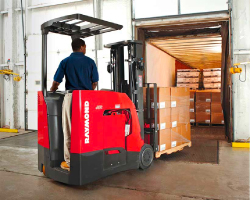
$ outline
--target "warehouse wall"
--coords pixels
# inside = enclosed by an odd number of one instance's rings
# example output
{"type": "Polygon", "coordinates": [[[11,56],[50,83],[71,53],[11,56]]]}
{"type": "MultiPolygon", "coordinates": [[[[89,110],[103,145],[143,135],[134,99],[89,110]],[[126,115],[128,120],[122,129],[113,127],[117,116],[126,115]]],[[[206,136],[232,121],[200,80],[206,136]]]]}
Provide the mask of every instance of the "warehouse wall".
{"type": "Polygon", "coordinates": [[[227,10],[228,8],[228,3],[227,5],[228,0],[159,0],[155,1],[149,0],[134,0],[135,4],[135,18],[144,18],[162,16],[172,15],[185,14],[216,11],[223,10],[227,10]]]}
{"type": "MultiPolygon", "coordinates": [[[[240,78],[244,81],[246,75],[246,81],[242,83],[239,79],[239,74],[232,75],[233,81],[233,112],[234,134],[234,140],[243,139],[248,139],[250,136],[250,100],[249,96],[250,92],[250,63],[246,67],[246,74],[245,73],[245,69],[244,65],[241,65],[243,71],[240,78]]],[[[231,0],[233,17],[232,19],[233,39],[233,63],[245,62],[250,61],[250,39],[249,35],[250,31],[250,0],[231,0]]]]}
{"type": "Polygon", "coordinates": [[[157,83],[157,86],[162,87],[168,87],[175,86],[175,59],[164,52],[153,46],[148,43],[146,45],[146,52],[147,78],[147,82],[150,83],[157,83]]]}
{"type": "MultiPolygon", "coordinates": [[[[27,98],[27,103],[26,107],[28,115],[27,116],[28,128],[33,129],[37,129],[37,115],[36,92],[41,89],[40,80],[41,74],[40,70],[41,66],[41,35],[40,26],[44,21],[67,14],[78,13],[93,16],[93,0],[23,0],[25,12],[25,31],[27,47],[27,82],[26,86],[27,98]]],[[[21,74],[24,77],[24,65],[21,18],[20,5],[20,0],[0,0],[0,68],[6,66],[21,74]],[[6,62],[10,59],[9,63],[6,62]]],[[[197,12],[206,12],[227,9],[227,0],[215,0],[211,1],[203,0],[181,0],[179,9],[178,6],[178,0],[162,0],[158,1],[142,0],[133,0],[135,3],[135,17],[152,17],[162,15],[172,15],[197,12]]],[[[14,83],[12,79],[8,81],[4,80],[2,75],[0,75],[0,126],[9,126],[12,128],[25,128],[24,119],[24,91],[24,78],[19,83],[14,83]]],[[[105,34],[102,38],[99,46],[108,43],[131,38],[131,0],[103,0],[101,4],[101,18],[122,24],[125,27],[120,31],[105,34]]],[[[70,54],[71,50],[70,45],[70,39],[63,36],[57,36],[52,34],[49,36],[48,79],[48,84],[51,84],[54,72],[58,65],[61,59],[70,54]]],[[[98,48],[97,61],[99,67],[100,79],[100,83],[99,88],[110,88],[110,76],[106,71],[106,66],[109,59],[109,50],[98,48]]],[[[87,44],[87,55],[95,59],[95,50],[94,52],[95,41],[93,37],[86,40],[87,44]]],[[[64,90],[64,83],[59,88],[64,90]]],[[[173,83],[169,80],[168,84],[173,83]]]]}
{"type": "MultiPolygon", "coordinates": [[[[0,67],[8,67],[23,76],[22,80],[17,83],[12,80],[6,81],[0,74],[0,111],[1,115],[0,119],[1,127],[5,126],[13,128],[20,128],[24,129],[24,64],[21,17],[20,4],[20,0],[1,0],[0,5],[0,60],[0,67]],[[10,58],[10,63],[6,62],[10,58]]],[[[75,13],[80,13],[85,15],[94,16],[93,7],[93,0],[61,0],[60,2],[56,0],[23,0],[23,4],[25,12],[25,29],[27,49],[27,82],[26,86],[27,98],[26,97],[27,121],[28,129],[37,129],[37,93],[41,88],[41,32],[40,27],[43,22],[58,17],[75,13]]],[[[123,25],[123,29],[112,33],[105,34],[99,39],[100,48],[97,48],[97,61],[100,75],[99,88],[110,88],[111,84],[110,74],[107,73],[106,68],[109,58],[109,49],[102,49],[103,45],[109,43],[129,39],[131,38],[131,4],[130,0],[102,0],[99,8],[101,13],[100,17],[105,20],[117,23],[123,25]]],[[[71,41],[70,37],[53,34],[49,34],[48,41],[48,90],[52,82],[54,73],[60,61],[71,53],[71,41]]],[[[95,37],[90,37],[85,40],[87,45],[87,55],[95,60],[95,37]]],[[[60,85],[59,90],[64,90],[64,82],[60,85]]]]}

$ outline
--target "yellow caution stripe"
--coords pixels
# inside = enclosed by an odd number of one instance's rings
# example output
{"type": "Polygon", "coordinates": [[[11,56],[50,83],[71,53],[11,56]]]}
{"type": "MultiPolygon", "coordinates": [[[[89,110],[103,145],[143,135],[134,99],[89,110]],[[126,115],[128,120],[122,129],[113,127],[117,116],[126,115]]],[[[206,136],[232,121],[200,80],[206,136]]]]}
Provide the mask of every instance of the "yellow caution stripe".
{"type": "Polygon", "coordinates": [[[10,129],[4,128],[0,128],[0,132],[5,132],[14,133],[18,133],[18,129],[10,129]]]}
{"type": "Polygon", "coordinates": [[[250,148],[250,143],[238,142],[232,142],[232,147],[237,148],[250,148]]]}

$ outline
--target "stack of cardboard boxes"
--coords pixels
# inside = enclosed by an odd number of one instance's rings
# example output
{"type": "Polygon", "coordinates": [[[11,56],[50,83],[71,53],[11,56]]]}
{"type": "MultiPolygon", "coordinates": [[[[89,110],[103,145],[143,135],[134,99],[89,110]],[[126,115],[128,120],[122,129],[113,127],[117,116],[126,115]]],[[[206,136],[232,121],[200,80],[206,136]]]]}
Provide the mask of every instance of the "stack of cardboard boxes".
{"type": "Polygon", "coordinates": [[[221,103],[221,93],[219,92],[212,92],[212,96],[211,109],[211,123],[214,124],[224,124],[224,117],[222,108],[221,103]]]}
{"type": "Polygon", "coordinates": [[[221,68],[213,68],[209,69],[204,69],[203,72],[203,85],[205,89],[220,89],[221,87],[221,68]]]}
{"type": "Polygon", "coordinates": [[[221,92],[219,91],[198,90],[190,92],[190,123],[197,122],[195,123],[202,124],[219,124],[223,125],[224,123],[224,117],[222,108],[221,103],[221,92]],[[191,109],[191,106],[194,106],[195,109],[191,109]],[[192,103],[193,99],[194,97],[194,103],[192,103]],[[192,111],[194,111],[194,115],[193,113],[192,111]]]}
{"type": "MultiPolygon", "coordinates": [[[[190,102],[190,92],[188,88],[166,87],[157,88],[157,96],[158,120],[157,125],[159,140],[159,151],[164,151],[173,148],[182,144],[190,142],[191,137],[190,126],[189,108],[190,102]]],[[[150,117],[149,119],[147,113],[146,94],[146,88],[144,88],[144,110],[145,124],[151,126],[149,127],[154,128],[154,96],[153,98],[154,89],[150,87],[150,117]]],[[[149,141],[144,141],[147,143],[149,141]]]]}
{"type": "Polygon", "coordinates": [[[211,102],[211,92],[197,91],[196,92],[196,123],[203,123],[210,124],[211,102]]]}
{"type": "Polygon", "coordinates": [[[200,70],[198,69],[178,69],[177,72],[177,87],[187,87],[191,89],[198,89],[199,87],[200,80],[201,76],[200,70]]]}

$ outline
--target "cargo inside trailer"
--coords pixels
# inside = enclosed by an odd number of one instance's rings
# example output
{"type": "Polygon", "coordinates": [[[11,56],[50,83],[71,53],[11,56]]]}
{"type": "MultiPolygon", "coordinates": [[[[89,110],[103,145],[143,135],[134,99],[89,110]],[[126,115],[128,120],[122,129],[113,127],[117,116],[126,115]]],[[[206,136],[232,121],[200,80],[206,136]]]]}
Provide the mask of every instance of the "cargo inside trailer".
{"type": "MultiPolygon", "coordinates": [[[[146,83],[157,83],[158,88],[181,87],[190,88],[190,102],[189,113],[179,110],[179,115],[190,115],[191,137],[192,144],[197,144],[201,147],[204,140],[212,140],[216,141],[223,140],[231,140],[230,130],[228,129],[231,116],[228,115],[231,108],[225,102],[230,102],[225,86],[231,85],[228,77],[227,68],[231,65],[228,58],[229,46],[228,47],[229,39],[223,34],[228,31],[228,24],[220,22],[214,23],[207,23],[187,25],[173,25],[169,26],[159,25],[138,29],[138,38],[145,41],[145,63],[146,63],[144,79],[146,83]]],[[[174,127],[170,127],[171,137],[173,137],[173,132],[178,135],[179,140],[183,138],[182,131],[172,131],[174,127]]],[[[162,131],[160,127],[161,122],[159,120],[159,148],[161,148],[161,144],[162,131]]],[[[158,119],[160,119],[162,114],[159,114],[158,119]]],[[[184,125],[177,125],[178,128],[184,125]]],[[[159,107],[159,113],[161,112],[159,107]]]]}
{"type": "Polygon", "coordinates": [[[224,118],[221,103],[221,48],[222,43],[220,35],[203,35],[199,36],[158,39],[151,39],[146,42],[146,77],[148,83],[157,83],[157,87],[185,87],[190,88],[190,122],[192,126],[193,134],[200,134],[198,136],[221,139],[225,139],[224,124],[224,118]],[[199,132],[193,131],[199,126],[199,132]]]}

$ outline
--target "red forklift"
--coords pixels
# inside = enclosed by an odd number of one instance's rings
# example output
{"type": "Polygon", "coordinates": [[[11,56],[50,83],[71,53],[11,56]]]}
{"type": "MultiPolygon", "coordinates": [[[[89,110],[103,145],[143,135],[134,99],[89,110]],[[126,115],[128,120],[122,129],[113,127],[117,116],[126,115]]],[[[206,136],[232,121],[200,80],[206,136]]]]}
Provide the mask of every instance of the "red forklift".
{"type": "MultiPolygon", "coordinates": [[[[65,94],[64,90],[53,92],[47,91],[47,40],[48,32],[71,36],[72,39],[77,38],[83,38],[108,32],[122,29],[122,26],[102,20],[79,14],[73,14],[48,21],[41,25],[42,35],[42,91],[38,91],[38,169],[47,177],[66,184],[73,185],[83,185],[115,173],[127,170],[140,168],[145,169],[150,166],[158,149],[158,134],[156,129],[152,128],[144,128],[144,118],[150,118],[150,109],[144,116],[143,99],[143,72],[144,68],[142,54],[143,56],[142,42],[133,40],[118,42],[104,46],[110,49],[110,62],[107,67],[107,71],[112,74],[112,90],[106,90],[93,91],[85,90],[73,91],[72,104],[72,112],[70,162],[70,172],[59,167],[64,158],[64,143],[62,125],[62,105],[65,94]],[[128,52],[128,59],[124,61],[124,52],[125,46],[128,52]],[[125,70],[128,70],[129,77],[125,80],[125,70]],[[148,144],[144,143],[144,138],[147,134],[147,138],[148,144]]],[[[154,91],[154,127],[157,127],[157,95],[156,91],[157,85],[153,83],[154,91]]],[[[147,106],[150,108],[150,98],[147,94],[147,106]]],[[[148,92],[151,84],[146,84],[148,92]]]]}

